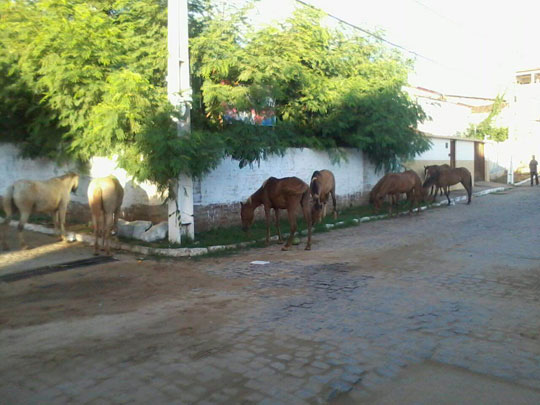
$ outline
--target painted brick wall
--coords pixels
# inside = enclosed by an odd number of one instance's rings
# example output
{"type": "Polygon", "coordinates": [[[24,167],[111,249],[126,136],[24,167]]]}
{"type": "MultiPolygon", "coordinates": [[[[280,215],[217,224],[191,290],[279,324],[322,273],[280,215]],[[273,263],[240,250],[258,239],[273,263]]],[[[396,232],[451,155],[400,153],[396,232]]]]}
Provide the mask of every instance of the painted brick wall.
{"type": "MultiPolygon", "coordinates": [[[[382,175],[374,172],[374,168],[360,151],[346,150],[346,158],[336,162],[325,152],[321,152],[308,149],[292,148],[287,150],[284,156],[272,156],[267,160],[247,167],[239,168],[238,162],[231,159],[224,159],[218,167],[202,179],[194,181],[194,207],[196,222],[196,232],[216,226],[240,224],[240,202],[245,200],[260,187],[265,180],[272,176],[279,178],[294,176],[298,177],[309,184],[312,173],[316,170],[326,169],[332,171],[336,179],[336,191],[338,207],[357,205],[367,201],[367,193],[382,175]]],[[[259,209],[258,215],[262,218],[263,210],[259,209]]]]}
{"type": "MultiPolygon", "coordinates": [[[[239,224],[239,204],[255,192],[267,178],[273,176],[277,178],[295,176],[308,183],[314,170],[329,169],[335,174],[338,209],[349,206],[358,205],[366,202],[369,191],[382,175],[361,152],[354,150],[345,150],[345,157],[338,162],[327,153],[308,149],[291,148],[282,156],[270,156],[268,159],[247,167],[239,168],[238,162],[229,158],[223,160],[217,168],[203,178],[194,180],[194,207],[196,232],[219,226],[239,224]]],[[[126,220],[147,219],[156,223],[167,219],[167,209],[163,204],[163,196],[159,195],[155,186],[146,183],[140,184],[132,181],[122,169],[117,168],[113,160],[96,158],[91,162],[89,175],[82,175],[78,193],[73,196],[70,208],[79,222],[89,220],[86,192],[90,178],[114,174],[125,188],[125,196],[123,206],[123,215],[126,220]]],[[[9,144],[0,144],[0,195],[4,194],[6,188],[18,179],[30,179],[43,180],[60,175],[75,168],[68,166],[58,166],[52,162],[44,159],[31,160],[18,158],[18,148],[9,144]]],[[[448,160],[449,149],[445,146],[448,140],[433,138],[433,148],[417,158],[413,165],[422,165],[428,162],[448,160]]],[[[473,158],[474,147],[472,142],[457,142],[457,160],[473,158]]],[[[418,166],[418,170],[423,171],[423,166],[418,166]]],[[[262,215],[261,208],[258,215],[262,215]]]]}
{"type": "MultiPolygon", "coordinates": [[[[131,180],[123,169],[117,168],[113,160],[102,158],[94,158],[91,163],[89,175],[81,174],[80,178],[79,187],[76,193],[71,195],[71,200],[68,213],[68,221],[80,223],[90,221],[91,217],[88,207],[87,190],[91,178],[107,176],[112,173],[117,177],[124,188],[125,192],[122,208],[124,216],[127,220],[142,219],[158,222],[167,219],[167,208],[162,206],[163,198],[158,194],[155,186],[147,183],[137,183],[131,180]]],[[[21,158],[17,147],[8,143],[0,143],[0,196],[4,195],[7,188],[16,181],[21,179],[44,180],[64,174],[70,171],[80,172],[74,165],[59,165],[47,159],[25,159],[21,158]]]]}

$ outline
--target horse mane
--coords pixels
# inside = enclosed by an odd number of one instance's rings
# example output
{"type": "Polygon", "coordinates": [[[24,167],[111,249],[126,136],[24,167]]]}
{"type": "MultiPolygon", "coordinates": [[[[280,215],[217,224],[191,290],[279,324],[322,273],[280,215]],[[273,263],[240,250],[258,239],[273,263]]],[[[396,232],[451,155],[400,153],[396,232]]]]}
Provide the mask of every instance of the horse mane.
{"type": "Polygon", "coordinates": [[[76,176],[78,176],[78,174],[74,172],[70,171],[62,175],[57,177],[57,178],[61,179],[72,178],[76,176]]]}
{"type": "Polygon", "coordinates": [[[269,181],[274,180],[278,180],[274,177],[269,177],[269,178],[265,180],[261,186],[253,193],[248,197],[244,204],[248,204],[251,205],[253,201],[253,198],[258,195],[258,194],[263,192],[269,181]]]}
{"type": "Polygon", "coordinates": [[[315,171],[312,175],[311,181],[310,184],[311,193],[315,195],[321,194],[320,193],[320,182],[314,180],[318,180],[319,175],[320,177],[320,173],[319,171],[315,171]]]}

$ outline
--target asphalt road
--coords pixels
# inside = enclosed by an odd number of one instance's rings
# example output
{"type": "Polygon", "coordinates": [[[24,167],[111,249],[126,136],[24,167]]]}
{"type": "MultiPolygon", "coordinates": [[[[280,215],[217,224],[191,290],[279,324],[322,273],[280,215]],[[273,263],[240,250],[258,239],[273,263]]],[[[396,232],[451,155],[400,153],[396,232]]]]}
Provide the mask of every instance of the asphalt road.
{"type": "MultiPolygon", "coordinates": [[[[279,245],[243,251],[230,257],[180,260],[142,261],[131,255],[119,255],[119,262],[66,271],[0,285],[0,403],[182,403],[191,404],[256,403],[267,404],[340,403],[385,403],[540,404],[540,188],[524,187],[473,199],[473,203],[429,210],[416,215],[360,224],[355,227],[314,235],[313,251],[304,252],[302,243],[289,252],[281,252],[279,245]],[[269,261],[264,265],[251,264],[253,260],[269,261]]],[[[85,247],[77,246],[77,257],[84,256],[85,247]]],[[[11,254],[11,267],[18,259],[11,254]]]]}

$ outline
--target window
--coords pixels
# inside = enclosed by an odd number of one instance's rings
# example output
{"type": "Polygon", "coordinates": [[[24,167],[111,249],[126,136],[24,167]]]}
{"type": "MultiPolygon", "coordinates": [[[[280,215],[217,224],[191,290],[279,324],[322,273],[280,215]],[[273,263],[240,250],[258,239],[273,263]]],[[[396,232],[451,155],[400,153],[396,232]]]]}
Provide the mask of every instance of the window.
{"type": "Polygon", "coordinates": [[[520,75],[516,76],[516,82],[519,84],[530,84],[531,82],[531,74],[523,74],[525,75],[520,75]]]}

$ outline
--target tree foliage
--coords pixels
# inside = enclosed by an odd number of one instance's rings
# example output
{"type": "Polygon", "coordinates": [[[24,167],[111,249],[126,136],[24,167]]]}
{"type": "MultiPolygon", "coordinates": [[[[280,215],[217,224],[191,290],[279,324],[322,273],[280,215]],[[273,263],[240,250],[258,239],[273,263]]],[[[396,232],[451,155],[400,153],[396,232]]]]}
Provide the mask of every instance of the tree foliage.
{"type": "Polygon", "coordinates": [[[422,109],[401,90],[406,83],[409,64],[394,53],[387,51],[382,45],[341,29],[333,29],[324,24],[324,14],[309,8],[300,8],[286,22],[254,31],[243,25],[243,11],[237,14],[216,15],[200,34],[192,40],[192,74],[201,81],[200,98],[194,108],[194,122],[203,123],[206,129],[226,133],[232,131],[224,115],[232,108],[242,111],[254,110],[260,112],[271,109],[278,118],[275,127],[262,130],[252,126],[243,131],[257,133],[257,149],[270,138],[276,146],[307,146],[326,150],[347,147],[360,148],[379,166],[391,167],[397,159],[409,160],[430,146],[425,137],[415,131],[418,121],[425,118],[422,109]]]}
{"type": "Polygon", "coordinates": [[[490,140],[498,142],[502,142],[508,139],[508,127],[498,127],[493,124],[494,119],[500,114],[505,105],[504,96],[498,95],[495,100],[488,117],[477,125],[470,124],[464,135],[468,138],[483,140],[490,140]]]}
{"type": "Polygon", "coordinates": [[[409,159],[428,148],[428,141],[414,130],[418,121],[424,118],[423,111],[400,90],[406,82],[408,63],[383,48],[380,44],[323,24],[323,14],[303,7],[284,23],[255,30],[246,19],[250,4],[242,8],[216,9],[211,0],[191,0],[190,5],[190,42],[193,96],[193,129],[190,135],[178,139],[174,119],[175,112],[166,96],[166,35],[167,13],[165,0],[0,0],[0,92],[0,138],[20,142],[24,155],[74,158],[84,161],[93,156],[117,156],[121,165],[139,180],[151,180],[164,188],[182,172],[200,175],[212,169],[225,154],[238,160],[241,165],[252,163],[272,153],[281,153],[288,147],[309,147],[331,150],[342,147],[361,148],[377,164],[389,167],[395,159],[409,159]],[[225,113],[230,107],[242,111],[274,110],[277,122],[272,128],[225,120],[225,113]]]}

